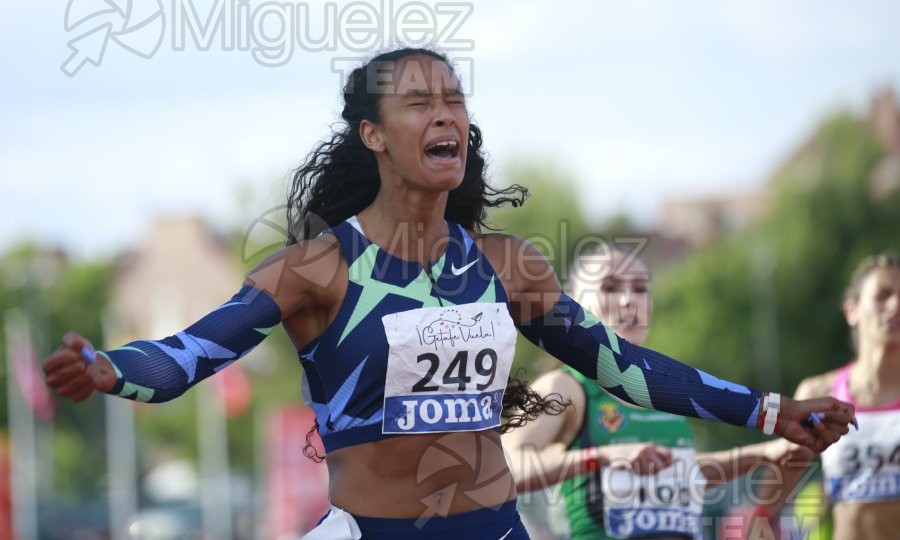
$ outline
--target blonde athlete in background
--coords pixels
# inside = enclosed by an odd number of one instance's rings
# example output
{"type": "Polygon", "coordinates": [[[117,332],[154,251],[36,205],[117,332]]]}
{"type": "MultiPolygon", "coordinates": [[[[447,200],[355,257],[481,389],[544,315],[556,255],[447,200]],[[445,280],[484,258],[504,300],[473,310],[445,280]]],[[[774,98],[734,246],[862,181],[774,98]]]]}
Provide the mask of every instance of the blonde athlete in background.
{"type": "MultiPolygon", "coordinates": [[[[558,416],[545,415],[503,436],[519,492],[535,490],[560,481],[570,537],[575,540],[618,538],[692,538],[700,532],[703,488],[728,481],[762,463],[777,467],[779,463],[810,457],[811,452],[801,448],[790,450],[786,441],[780,440],[717,452],[695,454],[693,432],[685,417],[635,407],[598,390],[587,379],[567,366],[560,366],[537,379],[532,387],[542,395],[558,394],[573,404],[558,416]],[[602,482],[601,471],[608,466],[632,469],[607,472],[607,482],[602,482]]],[[[621,337],[641,346],[648,334],[652,317],[650,274],[645,264],[632,253],[603,245],[575,261],[571,294],[621,337]]]]}

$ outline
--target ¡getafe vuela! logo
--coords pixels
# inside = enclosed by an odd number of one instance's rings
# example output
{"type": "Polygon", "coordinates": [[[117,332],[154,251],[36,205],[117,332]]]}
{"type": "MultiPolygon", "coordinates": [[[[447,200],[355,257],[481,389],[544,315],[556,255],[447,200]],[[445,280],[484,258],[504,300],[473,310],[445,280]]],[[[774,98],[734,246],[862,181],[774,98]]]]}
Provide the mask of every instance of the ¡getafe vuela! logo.
{"type": "Polygon", "coordinates": [[[463,316],[457,309],[446,309],[441,312],[436,320],[418,329],[420,344],[426,345],[454,347],[457,341],[466,343],[472,340],[493,338],[495,331],[493,322],[489,322],[489,326],[481,323],[483,311],[471,317],[463,316]]]}

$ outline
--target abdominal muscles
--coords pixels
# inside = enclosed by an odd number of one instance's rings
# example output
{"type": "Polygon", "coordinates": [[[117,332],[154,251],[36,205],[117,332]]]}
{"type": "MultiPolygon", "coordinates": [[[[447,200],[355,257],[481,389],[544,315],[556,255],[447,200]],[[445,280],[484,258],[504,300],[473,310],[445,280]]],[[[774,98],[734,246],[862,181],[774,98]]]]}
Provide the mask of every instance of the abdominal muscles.
{"type": "Polygon", "coordinates": [[[503,453],[499,435],[494,429],[485,431],[406,435],[343,448],[332,452],[327,456],[332,504],[358,516],[420,519],[434,515],[447,515],[495,506],[515,497],[514,483],[503,453]]]}

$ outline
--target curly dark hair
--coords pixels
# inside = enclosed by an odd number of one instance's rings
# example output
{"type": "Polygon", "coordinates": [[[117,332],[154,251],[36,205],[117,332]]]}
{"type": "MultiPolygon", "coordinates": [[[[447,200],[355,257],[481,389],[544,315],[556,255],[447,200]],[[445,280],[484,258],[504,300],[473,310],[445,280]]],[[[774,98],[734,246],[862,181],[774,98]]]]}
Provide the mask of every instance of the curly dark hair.
{"type": "MultiPolygon", "coordinates": [[[[452,64],[444,54],[425,48],[400,48],[379,54],[352,71],[343,89],[342,121],[332,127],[331,137],[319,143],[293,175],[287,206],[288,245],[317,236],[324,228],[332,227],[363,210],[374,201],[380,186],[380,179],[375,155],[363,142],[358,131],[363,120],[380,123],[379,99],[382,94],[371,90],[371,84],[385,65],[413,55],[424,55],[444,63],[454,72],[452,64]]],[[[487,209],[509,204],[520,206],[528,196],[527,188],[516,184],[500,190],[490,186],[486,180],[486,162],[481,131],[474,123],[470,123],[464,176],[461,185],[449,192],[444,217],[472,231],[493,228],[486,223],[487,209]]],[[[543,413],[558,414],[570,403],[558,397],[544,398],[519,379],[510,377],[504,396],[501,433],[519,427],[543,413]]],[[[311,443],[311,436],[319,428],[316,422],[307,434],[304,455],[316,461],[323,460],[311,443]]]]}
{"type": "MultiPolygon", "coordinates": [[[[342,121],[332,127],[332,137],[319,143],[294,173],[287,203],[288,245],[314,237],[325,227],[331,227],[360,212],[372,203],[380,187],[380,179],[374,152],[364,145],[359,133],[360,124],[364,120],[380,124],[379,100],[382,93],[372,90],[375,78],[385,65],[412,55],[425,55],[445,63],[454,72],[451,62],[443,54],[424,48],[402,48],[380,54],[352,71],[343,90],[342,121]]],[[[447,219],[475,232],[488,227],[486,223],[486,209],[507,204],[520,206],[528,196],[527,189],[517,184],[501,189],[492,188],[485,179],[486,164],[481,131],[474,123],[470,123],[464,177],[460,186],[449,192],[445,213],[447,219]]]]}
{"type": "Polygon", "coordinates": [[[500,433],[505,433],[522,426],[542,414],[558,415],[571,405],[571,401],[556,393],[545,396],[541,395],[528,385],[527,381],[521,379],[521,373],[517,373],[515,377],[509,377],[502,404],[503,408],[502,415],[503,422],[500,428],[500,433]]]}

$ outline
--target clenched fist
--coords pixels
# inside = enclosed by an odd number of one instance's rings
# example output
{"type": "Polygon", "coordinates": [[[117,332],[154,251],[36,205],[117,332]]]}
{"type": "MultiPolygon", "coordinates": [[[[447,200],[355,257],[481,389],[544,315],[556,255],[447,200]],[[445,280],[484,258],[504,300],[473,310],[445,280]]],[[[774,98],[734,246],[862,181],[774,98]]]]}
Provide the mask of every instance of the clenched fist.
{"type": "Polygon", "coordinates": [[[109,392],[113,387],[117,378],[114,368],[103,355],[96,355],[95,361],[88,361],[82,353],[86,349],[93,352],[93,347],[89,341],[78,334],[69,332],[64,336],[62,345],[47,358],[43,366],[47,384],[59,394],[78,402],[85,400],[96,390],[103,392],[109,392]]]}
{"type": "Polygon", "coordinates": [[[798,400],[782,397],[782,410],[778,417],[775,427],[775,433],[792,442],[810,449],[816,452],[822,452],[848,432],[850,425],[857,425],[854,406],[850,404],[830,397],[826,397],[803,400],[798,400]],[[808,419],[812,418],[814,412],[818,419],[813,425],[807,427],[808,419]]]}

